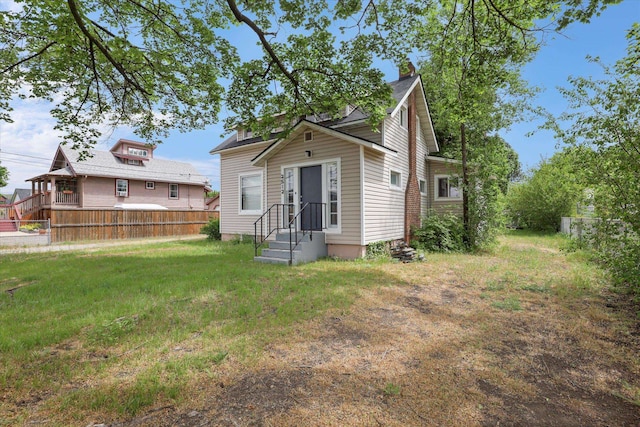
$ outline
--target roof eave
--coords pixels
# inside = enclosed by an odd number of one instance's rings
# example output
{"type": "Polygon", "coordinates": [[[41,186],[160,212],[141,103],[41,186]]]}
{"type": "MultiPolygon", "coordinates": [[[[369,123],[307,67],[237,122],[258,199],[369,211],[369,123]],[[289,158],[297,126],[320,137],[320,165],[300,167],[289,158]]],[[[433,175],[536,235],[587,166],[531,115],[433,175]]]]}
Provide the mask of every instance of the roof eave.
{"type": "Polygon", "coordinates": [[[276,141],[276,139],[271,139],[267,140],[257,141],[256,142],[244,145],[229,148],[225,148],[221,149],[215,148],[209,151],[209,154],[213,155],[218,154],[225,152],[231,152],[256,146],[268,143],[273,143],[271,142],[276,141]]]}
{"type": "Polygon", "coordinates": [[[425,157],[427,160],[438,161],[436,162],[446,163],[461,164],[460,160],[442,157],[426,155],[425,157]]]}

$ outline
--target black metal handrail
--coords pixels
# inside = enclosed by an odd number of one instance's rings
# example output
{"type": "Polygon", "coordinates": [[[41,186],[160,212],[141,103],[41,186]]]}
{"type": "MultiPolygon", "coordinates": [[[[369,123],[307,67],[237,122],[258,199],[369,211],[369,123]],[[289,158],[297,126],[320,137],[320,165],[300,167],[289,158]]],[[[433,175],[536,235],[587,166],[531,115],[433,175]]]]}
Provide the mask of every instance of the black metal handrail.
{"type": "Polygon", "coordinates": [[[254,252],[257,257],[259,247],[266,241],[269,236],[279,229],[288,228],[289,220],[288,218],[290,214],[294,212],[295,206],[294,204],[273,204],[268,210],[263,213],[259,219],[254,222],[254,252]],[[258,234],[258,225],[260,225],[260,234],[258,234]],[[274,214],[275,209],[275,219],[272,221],[274,214]],[[265,227],[266,222],[266,233],[264,233],[265,227]],[[286,213],[287,218],[283,217],[286,213]],[[276,226],[272,226],[273,223],[276,226]]]}
{"type": "Polygon", "coordinates": [[[293,251],[308,232],[311,240],[313,240],[313,232],[315,228],[314,219],[317,219],[319,214],[320,231],[326,228],[324,221],[325,216],[324,211],[325,203],[307,202],[306,201],[299,211],[289,223],[289,245],[290,265],[293,261],[293,251]],[[307,229],[304,228],[301,220],[306,214],[308,216],[311,227],[307,229]],[[299,230],[301,234],[300,239],[298,236],[299,230]],[[295,234],[295,240],[293,237],[295,234]]]}
{"type": "Polygon", "coordinates": [[[293,252],[305,236],[309,233],[311,241],[313,238],[313,231],[320,231],[326,229],[325,216],[326,203],[305,202],[297,213],[290,220],[286,221],[294,211],[295,207],[294,204],[273,204],[259,219],[254,222],[254,248],[255,254],[257,257],[259,247],[266,241],[269,236],[279,229],[288,229],[289,233],[289,248],[290,264],[293,260],[293,252]],[[309,220],[308,226],[301,221],[306,215],[309,220]],[[263,234],[265,222],[267,226],[266,233],[263,234]],[[271,221],[274,215],[275,210],[275,221],[271,221]],[[259,225],[261,233],[257,234],[259,225]]]}

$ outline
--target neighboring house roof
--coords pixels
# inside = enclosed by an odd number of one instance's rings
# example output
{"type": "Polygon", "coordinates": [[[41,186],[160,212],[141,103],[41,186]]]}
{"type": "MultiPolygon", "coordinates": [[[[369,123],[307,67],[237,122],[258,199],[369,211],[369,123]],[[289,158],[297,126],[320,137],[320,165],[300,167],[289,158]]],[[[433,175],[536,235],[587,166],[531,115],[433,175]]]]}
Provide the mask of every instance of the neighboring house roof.
{"type": "Polygon", "coordinates": [[[15,203],[17,201],[23,200],[31,196],[33,194],[32,193],[30,189],[15,189],[14,192],[11,197],[11,203],[15,203]]]}
{"type": "MultiPolygon", "coordinates": [[[[414,74],[389,83],[392,89],[392,97],[396,102],[394,106],[387,109],[387,113],[392,116],[395,115],[402,104],[417,85],[421,83],[421,79],[419,74],[414,74]]],[[[235,132],[209,152],[212,154],[216,154],[227,150],[241,147],[261,142],[271,142],[271,145],[265,150],[269,150],[274,144],[278,144],[282,140],[277,140],[279,134],[271,134],[267,140],[260,137],[249,138],[237,141],[237,132],[235,132]]],[[[359,109],[355,109],[346,116],[338,119],[333,119],[315,123],[304,119],[296,124],[297,127],[300,123],[311,124],[329,129],[335,130],[339,127],[364,121],[370,116],[359,109]]],[[[421,91],[425,109],[424,110],[430,119],[428,107],[424,91],[421,91]]],[[[435,151],[439,150],[435,136],[433,132],[433,126],[431,126],[432,132],[432,137],[435,144],[435,151]]],[[[380,145],[373,142],[358,138],[371,144],[380,145]]],[[[341,134],[348,135],[346,132],[341,134]]]]}
{"type": "Polygon", "coordinates": [[[48,173],[43,175],[69,177],[88,176],[140,180],[165,182],[182,184],[207,185],[207,178],[203,175],[189,163],[154,158],[150,158],[140,165],[131,165],[118,159],[111,151],[92,151],[92,156],[80,161],[78,152],[69,147],[60,145],[56,154],[56,159],[60,155],[64,156],[68,164],[65,168],[55,169],[53,165],[48,173]]]}
{"type": "Polygon", "coordinates": [[[205,201],[205,205],[207,205],[209,210],[219,210],[220,195],[218,193],[218,195],[212,198],[207,198],[205,201]]]}

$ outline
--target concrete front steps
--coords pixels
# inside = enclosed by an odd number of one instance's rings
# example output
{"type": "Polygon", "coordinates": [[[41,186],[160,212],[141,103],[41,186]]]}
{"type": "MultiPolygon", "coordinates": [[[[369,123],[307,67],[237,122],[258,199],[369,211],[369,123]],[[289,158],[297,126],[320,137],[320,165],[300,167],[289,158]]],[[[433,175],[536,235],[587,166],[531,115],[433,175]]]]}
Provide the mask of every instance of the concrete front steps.
{"type": "MultiPolygon", "coordinates": [[[[327,246],[325,242],[325,233],[313,231],[313,234],[307,234],[303,236],[301,242],[297,245],[293,251],[292,265],[315,261],[319,258],[327,256],[327,246]]],[[[290,265],[290,253],[289,249],[290,245],[289,235],[288,231],[283,233],[277,233],[275,240],[269,241],[269,248],[262,249],[261,256],[254,257],[254,260],[259,262],[290,265]]],[[[295,243],[295,233],[292,241],[295,243]]],[[[301,237],[299,232],[297,237],[301,237]]]]}

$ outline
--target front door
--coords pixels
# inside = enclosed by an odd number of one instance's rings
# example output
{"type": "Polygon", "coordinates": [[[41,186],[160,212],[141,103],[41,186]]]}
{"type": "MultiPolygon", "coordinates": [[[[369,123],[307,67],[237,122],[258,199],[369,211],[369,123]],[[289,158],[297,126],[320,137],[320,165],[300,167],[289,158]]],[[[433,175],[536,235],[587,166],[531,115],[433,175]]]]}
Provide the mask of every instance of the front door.
{"type": "Polygon", "coordinates": [[[315,165],[317,166],[300,167],[300,209],[302,209],[306,203],[310,203],[301,215],[301,230],[322,230],[322,217],[323,211],[322,206],[322,165],[315,165]]]}

